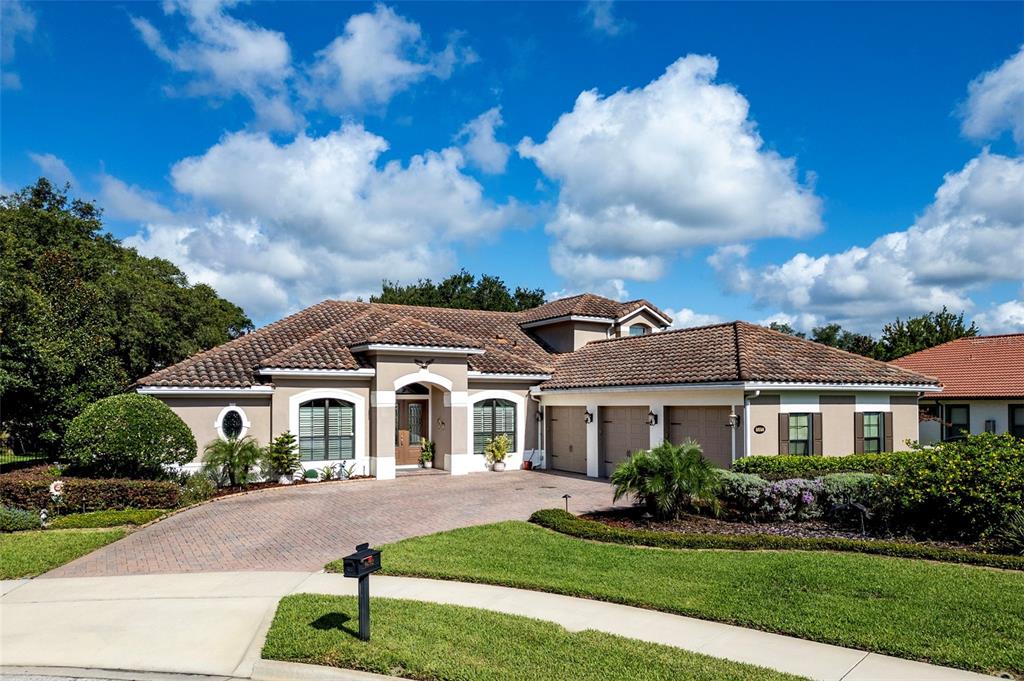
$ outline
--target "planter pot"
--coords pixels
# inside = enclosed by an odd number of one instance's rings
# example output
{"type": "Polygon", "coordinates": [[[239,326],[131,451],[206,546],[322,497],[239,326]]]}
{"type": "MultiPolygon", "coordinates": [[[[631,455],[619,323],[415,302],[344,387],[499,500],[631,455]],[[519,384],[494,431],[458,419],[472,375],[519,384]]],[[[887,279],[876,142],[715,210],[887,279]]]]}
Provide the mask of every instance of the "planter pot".
{"type": "Polygon", "coordinates": [[[492,464],[492,470],[495,472],[500,472],[504,471],[506,466],[504,461],[497,461],[492,464]]]}
{"type": "Polygon", "coordinates": [[[532,470],[533,466],[533,465],[532,461],[523,461],[521,468],[524,470],[532,470]]]}

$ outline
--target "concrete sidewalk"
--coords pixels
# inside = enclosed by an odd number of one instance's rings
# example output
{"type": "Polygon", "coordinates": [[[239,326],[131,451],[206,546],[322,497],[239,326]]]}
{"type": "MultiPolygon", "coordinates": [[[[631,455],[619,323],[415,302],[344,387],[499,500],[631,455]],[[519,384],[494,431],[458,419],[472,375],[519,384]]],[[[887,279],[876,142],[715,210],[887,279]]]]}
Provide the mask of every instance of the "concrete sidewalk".
{"type": "MultiPolygon", "coordinates": [[[[251,678],[279,598],[294,593],[355,594],[355,581],[334,574],[290,572],[247,572],[52,579],[4,583],[0,600],[0,666],[52,666],[168,672],[251,678]]],[[[470,606],[556,622],[573,631],[592,629],[757,665],[825,681],[932,681],[982,679],[991,677],[712,622],[597,601],[503,587],[410,578],[374,576],[372,589],[375,597],[390,597],[470,606]]]]}

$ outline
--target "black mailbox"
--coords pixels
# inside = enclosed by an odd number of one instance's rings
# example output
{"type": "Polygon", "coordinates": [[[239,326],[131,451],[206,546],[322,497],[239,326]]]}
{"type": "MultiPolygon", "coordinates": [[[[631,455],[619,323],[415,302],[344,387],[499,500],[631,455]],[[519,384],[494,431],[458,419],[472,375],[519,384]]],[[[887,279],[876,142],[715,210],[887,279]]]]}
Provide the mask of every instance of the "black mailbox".
{"type": "Polygon", "coordinates": [[[381,551],[369,548],[369,544],[365,543],[356,546],[356,552],[343,558],[343,573],[345,577],[357,578],[378,571],[381,567],[381,551]]]}

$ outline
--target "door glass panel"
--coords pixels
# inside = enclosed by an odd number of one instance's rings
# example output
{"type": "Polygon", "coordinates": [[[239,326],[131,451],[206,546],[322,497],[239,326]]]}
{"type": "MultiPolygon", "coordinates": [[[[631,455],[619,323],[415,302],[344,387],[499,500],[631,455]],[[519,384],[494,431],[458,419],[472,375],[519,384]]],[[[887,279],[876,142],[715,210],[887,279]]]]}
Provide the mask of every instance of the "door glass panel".
{"type": "Polygon", "coordinates": [[[408,408],[409,422],[408,427],[410,435],[410,445],[420,445],[421,438],[422,405],[419,403],[409,403],[408,408]]]}

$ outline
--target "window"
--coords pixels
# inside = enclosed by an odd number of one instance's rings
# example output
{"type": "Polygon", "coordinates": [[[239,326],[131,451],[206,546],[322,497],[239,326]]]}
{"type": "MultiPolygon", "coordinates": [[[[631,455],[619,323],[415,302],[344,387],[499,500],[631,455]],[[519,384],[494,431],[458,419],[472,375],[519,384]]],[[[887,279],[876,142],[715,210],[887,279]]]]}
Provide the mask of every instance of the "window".
{"type": "Polygon", "coordinates": [[[516,451],[516,415],[515,404],[511,401],[500,399],[489,399],[475,403],[473,409],[473,454],[483,454],[485,445],[499,435],[503,434],[507,435],[511,444],[510,451],[516,451]]]}
{"type": "Polygon", "coordinates": [[[1024,405],[1009,405],[1009,432],[1019,438],[1024,438],[1024,405]]]}
{"type": "Polygon", "coordinates": [[[885,440],[884,431],[884,415],[880,412],[867,412],[863,414],[863,451],[866,453],[877,453],[883,451],[883,444],[885,440]]]}
{"type": "Polygon", "coordinates": [[[789,454],[800,455],[807,455],[811,453],[811,415],[806,413],[800,414],[790,413],[789,418],[789,454]]]}
{"type": "Polygon", "coordinates": [[[945,405],[944,409],[945,415],[945,430],[943,440],[963,439],[965,432],[970,433],[969,418],[969,407],[966,405],[945,405]]]}
{"type": "Polygon", "coordinates": [[[244,426],[242,416],[238,410],[229,410],[223,417],[221,423],[221,429],[223,434],[226,439],[237,439],[241,434],[244,426]]]}
{"type": "Polygon", "coordinates": [[[350,403],[335,399],[318,399],[301,404],[299,408],[299,448],[300,458],[305,461],[342,460],[354,458],[354,406],[350,403]]]}
{"type": "Polygon", "coordinates": [[[640,336],[648,334],[650,330],[649,327],[643,324],[634,324],[629,327],[629,336],[640,336]]]}

